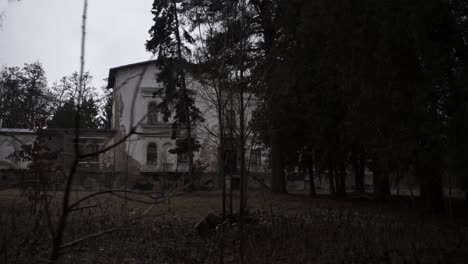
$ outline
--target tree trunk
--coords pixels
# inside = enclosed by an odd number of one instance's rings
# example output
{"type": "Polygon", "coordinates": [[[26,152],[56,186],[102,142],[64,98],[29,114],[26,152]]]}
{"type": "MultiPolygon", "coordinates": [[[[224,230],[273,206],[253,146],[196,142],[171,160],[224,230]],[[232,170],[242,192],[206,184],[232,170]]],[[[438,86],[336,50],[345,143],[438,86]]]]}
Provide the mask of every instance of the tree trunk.
{"type": "Polygon", "coordinates": [[[426,208],[431,211],[437,213],[443,211],[444,206],[443,203],[442,179],[441,175],[438,171],[427,172],[422,178],[420,185],[421,193],[421,197],[423,201],[426,208]]]}
{"type": "Polygon", "coordinates": [[[465,207],[468,208],[468,190],[465,190],[464,194],[465,202],[465,207]]]}
{"type": "Polygon", "coordinates": [[[270,130],[271,146],[271,161],[272,183],[271,190],[275,193],[285,193],[287,192],[286,188],[286,184],[284,170],[284,166],[282,160],[280,142],[280,138],[279,131],[275,130],[270,130]]]}
{"type": "MultiPolygon", "coordinates": [[[[268,129],[270,137],[271,171],[272,176],[271,189],[273,193],[285,193],[287,192],[283,160],[281,150],[281,139],[278,131],[275,127],[275,116],[274,111],[276,108],[273,102],[275,100],[270,100],[270,103],[266,106],[271,114],[272,121],[268,125],[268,129]]],[[[273,46],[274,48],[275,34],[275,30],[272,13],[273,11],[273,5],[271,0],[253,2],[257,7],[260,12],[259,17],[261,21],[260,24],[262,28],[264,44],[263,47],[267,58],[271,57],[273,46]]],[[[266,76],[267,76],[266,81],[267,90],[271,91],[276,84],[272,82],[270,76],[273,74],[272,69],[274,67],[267,67],[266,76]]]]}
{"type": "Polygon", "coordinates": [[[189,189],[194,189],[193,158],[193,148],[191,124],[190,111],[188,103],[188,94],[187,90],[185,77],[185,73],[182,67],[182,42],[180,37],[179,28],[179,23],[177,11],[177,7],[176,0],[173,0],[174,16],[176,25],[175,28],[175,34],[177,42],[178,69],[180,78],[181,85],[182,97],[185,115],[185,122],[186,134],[188,158],[188,173],[189,181],[192,181],[189,185],[189,189]]]}
{"type": "Polygon", "coordinates": [[[232,217],[233,215],[233,175],[232,170],[229,174],[230,183],[229,196],[229,216],[232,217]]]}
{"type": "MultiPolygon", "coordinates": [[[[239,95],[240,99],[240,111],[239,115],[240,115],[239,119],[240,119],[239,123],[240,151],[240,206],[239,210],[241,221],[242,223],[244,216],[244,211],[246,207],[247,193],[247,183],[245,165],[245,144],[246,146],[245,137],[245,131],[244,116],[245,112],[244,105],[244,96],[242,90],[239,95]]],[[[241,71],[241,79],[243,79],[243,71],[241,71]]]]}
{"type": "Polygon", "coordinates": [[[365,191],[365,177],[366,159],[366,154],[364,150],[363,149],[360,153],[359,158],[359,190],[362,190],[363,194],[365,191]]]}
{"type": "Polygon", "coordinates": [[[222,214],[223,220],[226,220],[226,174],[224,170],[224,164],[225,156],[222,135],[221,137],[221,143],[218,149],[218,156],[219,160],[218,161],[218,176],[222,181],[222,214]]]}
{"type": "Polygon", "coordinates": [[[314,157],[312,148],[308,154],[307,152],[307,166],[309,174],[309,188],[310,188],[309,192],[310,196],[316,196],[316,192],[314,178],[314,157]]]}
{"type": "Polygon", "coordinates": [[[353,155],[353,163],[354,175],[355,187],[355,191],[359,193],[365,193],[364,182],[365,158],[364,153],[361,151],[356,151],[353,155]]]}
{"type": "Polygon", "coordinates": [[[223,108],[224,103],[222,93],[222,88],[220,84],[217,95],[217,111],[219,128],[219,132],[220,142],[218,150],[218,167],[219,171],[218,176],[222,181],[222,212],[223,220],[226,220],[226,180],[226,174],[225,167],[226,161],[225,142],[224,119],[223,112],[223,108]]]}
{"type": "Polygon", "coordinates": [[[420,154],[418,161],[416,174],[417,174],[420,184],[420,196],[423,202],[426,209],[432,212],[437,213],[443,211],[444,207],[443,201],[442,178],[441,157],[440,150],[440,146],[429,146],[427,150],[420,154]]]}
{"type": "Polygon", "coordinates": [[[395,181],[396,195],[400,195],[400,183],[402,176],[402,169],[399,167],[398,167],[395,174],[395,181]]]}
{"type": "Polygon", "coordinates": [[[386,163],[386,161],[377,161],[378,163],[376,167],[373,172],[373,176],[374,194],[376,200],[381,201],[387,201],[390,196],[390,187],[389,176],[388,167],[386,163]]]}
{"type": "Polygon", "coordinates": [[[344,162],[341,162],[336,175],[338,177],[335,177],[336,181],[336,196],[340,198],[342,198],[346,196],[346,171],[344,162]]]}
{"type": "Polygon", "coordinates": [[[328,175],[329,187],[330,195],[334,195],[333,196],[336,194],[335,187],[335,182],[334,178],[335,178],[334,172],[334,168],[333,163],[332,161],[329,162],[328,175]]]}

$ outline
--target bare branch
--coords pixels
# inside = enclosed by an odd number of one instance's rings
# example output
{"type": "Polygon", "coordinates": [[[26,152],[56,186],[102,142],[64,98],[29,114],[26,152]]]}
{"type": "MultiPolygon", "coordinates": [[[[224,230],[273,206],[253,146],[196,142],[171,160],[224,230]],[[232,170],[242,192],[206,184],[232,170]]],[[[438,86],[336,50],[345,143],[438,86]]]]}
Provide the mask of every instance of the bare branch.
{"type": "MultiPolygon", "coordinates": [[[[71,247],[86,240],[94,238],[110,233],[117,231],[127,230],[131,230],[134,228],[131,228],[123,229],[124,226],[138,219],[142,218],[149,213],[150,210],[154,208],[154,204],[150,206],[142,213],[142,214],[129,219],[124,223],[117,227],[108,229],[97,233],[86,236],[76,240],[72,241],[61,246],[61,250],[66,248],[71,247]]],[[[166,214],[164,213],[155,216],[153,217],[158,217],[163,216],[166,214]]]]}

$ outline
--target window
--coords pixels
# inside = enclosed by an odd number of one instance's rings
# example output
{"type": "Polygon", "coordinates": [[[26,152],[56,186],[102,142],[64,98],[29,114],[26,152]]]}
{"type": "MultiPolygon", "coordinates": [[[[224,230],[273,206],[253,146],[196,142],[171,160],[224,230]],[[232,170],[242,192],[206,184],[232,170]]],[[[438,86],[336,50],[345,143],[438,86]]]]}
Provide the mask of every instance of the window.
{"type": "Polygon", "coordinates": [[[147,147],[147,164],[150,165],[156,165],[157,163],[158,154],[157,151],[157,145],[154,143],[149,143],[147,147]]]}
{"type": "Polygon", "coordinates": [[[261,163],[261,149],[252,149],[250,155],[250,161],[252,165],[260,165],[261,163]]]}
{"type": "MultiPolygon", "coordinates": [[[[80,152],[82,155],[94,153],[98,151],[99,149],[99,145],[96,143],[89,142],[87,143],[79,143],[79,148],[80,152]]],[[[82,161],[95,162],[99,162],[99,154],[95,154],[97,155],[92,155],[91,157],[87,157],[80,160],[82,161]]]]}
{"type": "Polygon", "coordinates": [[[158,109],[156,102],[150,102],[148,106],[147,120],[147,124],[150,125],[156,125],[158,122],[158,109]]]}

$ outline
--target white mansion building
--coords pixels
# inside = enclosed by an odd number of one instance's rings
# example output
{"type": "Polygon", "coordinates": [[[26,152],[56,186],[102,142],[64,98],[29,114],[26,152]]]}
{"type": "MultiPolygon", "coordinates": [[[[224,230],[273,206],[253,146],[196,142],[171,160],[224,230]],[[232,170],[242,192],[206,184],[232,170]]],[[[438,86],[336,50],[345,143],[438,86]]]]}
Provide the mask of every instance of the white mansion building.
{"type": "MultiPolygon", "coordinates": [[[[125,187],[130,188],[138,183],[156,180],[165,180],[175,179],[189,169],[187,155],[172,154],[169,150],[176,148],[171,117],[165,123],[162,114],[158,110],[158,105],[162,100],[161,95],[155,96],[163,87],[156,79],[158,68],[155,60],[151,60],[109,69],[108,87],[113,93],[113,107],[112,126],[110,130],[80,129],[79,145],[83,152],[92,152],[119,143],[117,146],[103,153],[80,161],[75,179],[74,186],[87,189],[125,187]]],[[[18,181],[20,177],[16,177],[21,173],[29,175],[28,168],[30,163],[15,159],[11,154],[21,149],[23,145],[32,145],[42,141],[55,156],[54,165],[46,168],[51,175],[60,174],[67,175],[74,160],[74,129],[40,129],[36,131],[21,129],[0,128],[0,181],[18,181]]],[[[194,153],[194,162],[197,169],[202,168],[205,176],[212,177],[211,182],[219,182],[216,176],[220,170],[226,170],[226,164],[229,164],[229,174],[237,175],[240,152],[233,142],[229,151],[230,160],[225,162],[224,168],[219,168],[219,136],[218,115],[212,100],[214,90],[187,76],[187,86],[195,92],[195,103],[205,121],[193,125],[193,135],[200,144],[199,150],[194,153]]],[[[252,134],[248,134],[246,150],[246,169],[251,174],[263,175],[267,170],[267,155],[259,146],[255,145],[252,134]]],[[[225,109],[231,121],[232,134],[230,140],[235,143],[238,120],[236,109],[225,109]]],[[[250,120],[255,104],[250,102],[246,109],[246,124],[250,120]]],[[[229,96],[231,102],[235,100],[235,96],[229,96]]]]}
{"type": "MultiPolygon", "coordinates": [[[[152,60],[116,67],[109,70],[108,89],[113,89],[114,98],[112,128],[116,132],[114,136],[114,142],[122,140],[129,132],[133,131],[132,135],[127,138],[124,143],[114,149],[115,171],[127,179],[133,178],[137,179],[143,176],[154,176],[165,175],[169,176],[174,173],[185,172],[188,168],[186,155],[177,157],[177,155],[169,152],[169,150],[175,148],[175,140],[173,136],[172,120],[164,121],[162,115],[158,110],[157,105],[161,102],[160,91],[164,86],[156,81],[157,66],[156,61],[152,60]]],[[[218,170],[218,152],[219,138],[218,115],[213,103],[208,99],[213,97],[210,87],[202,86],[198,81],[187,76],[187,86],[195,92],[195,103],[205,121],[197,124],[193,128],[193,135],[201,145],[199,151],[194,153],[195,164],[201,164],[206,167],[205,172],[215,174],[218,170]]],[[[246,161],[247,170],[252,173],[263,173],[266,169],[266,153],[262,153],[260,146],[251,145],[253,136],[249,135],[247,140],[246,161]]],[[[255,104],[251,103],[247,109],[247,122],[248,122],[255,104]]],[[[227,111],[233,116],[238,119],[236,112],[232,109],[227,111]]],[[[239,159],[239,151],[234,149],[236,160],[239,159]]],[[[234,164],[240,164],[234,160],[234,164]]]]}

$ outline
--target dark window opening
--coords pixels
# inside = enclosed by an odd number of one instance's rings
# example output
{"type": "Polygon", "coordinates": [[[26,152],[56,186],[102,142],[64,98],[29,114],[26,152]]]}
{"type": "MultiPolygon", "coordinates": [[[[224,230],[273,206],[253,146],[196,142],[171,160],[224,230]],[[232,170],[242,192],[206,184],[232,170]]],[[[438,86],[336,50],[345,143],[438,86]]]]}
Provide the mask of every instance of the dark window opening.
{"type": "Polygon", "coordinates": [[[147,147],[147,164],[152,165],[156,165],[157,163],[157,159],[158,155],[157,150],[157,145],[154,143],[150,143],[147,147]]]}
{"type": "MultiPolygon", "coordinates": [[[[88,155],[86,154],[96,153],[100,148],[99,149],[99,144],[93,143],[80,143],[79,146],[81,155],[88,155]]],[[[81,159],[82,161],[95,162],[99,162],[99,154],[95,154],[95,155],[81,159]]]]}

